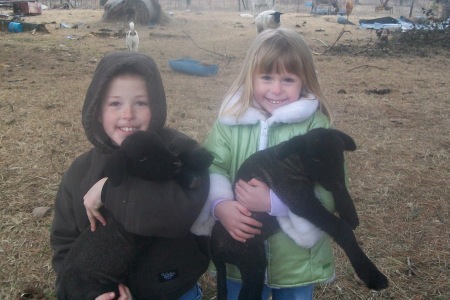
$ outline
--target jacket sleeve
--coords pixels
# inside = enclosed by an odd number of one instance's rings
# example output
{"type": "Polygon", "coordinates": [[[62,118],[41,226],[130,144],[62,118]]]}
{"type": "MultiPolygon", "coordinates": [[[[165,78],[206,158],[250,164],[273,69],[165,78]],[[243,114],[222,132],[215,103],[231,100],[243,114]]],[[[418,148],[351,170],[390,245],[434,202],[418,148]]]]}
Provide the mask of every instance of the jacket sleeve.
{"type": "Polygon", "coordinates": [[[54,211],[54,217],[51,225],[50,234],[50,243],[53,251],[52,266],[56,273],[59,273],[64,259],[71,246],[80,234],[75,215],[72,196],[68,184],[67,179],[70,175],[66,173],[62,180],[55,198],[54,211]]]}
{"type": "Polygon", "coordinates": [[[231,134],[230,130],[228,126],[224,126],[220,124],[216,121],[205,142],[204,147],[214,156],[214,160],[212,164],[209,169],[211,173],[220,174],[227,177],[231,181],[229,172],[231,163],[231,151],[230,147],[231,143],[231,134]]]}
{"type": "MultiPolygon", "coordinates": [[[[106,190],[103,194],[106,208],[113,213],[116,219],[124,225],[126,230],[140,235],[173,238],[184,236],[190,232],[190,229],[201,210],[206,200],[209,188],[209,177],[208,170],[206,169],[201,172],[201,187],[192,190],[184,189],[174,180],[158,181],[149,181],[130,176],[123,182],[119,186],[115,187],[107,182],[105,185],[106,190]]],[[[175,154],[199,146],[196,142],[182,134],[172,130],[164,130],[161,134],[161,136],[175,154]]]]}
{"type": "Polygon", "coordinates": [[[230,132],[228,131],[226,126],[222,126],[216,121],[203,146],[214,156],[214,160],[209,169],[210,175],[210,186],[207,200],[200,214],[191,229],[192,232],[197,235],[203,235],[210,236],[215,220],[211,213],[213,204],[216,200],[223,199],[234,199],[231,180],[227,170],[229,170],[231,162],[230,141],[230,132]]]}

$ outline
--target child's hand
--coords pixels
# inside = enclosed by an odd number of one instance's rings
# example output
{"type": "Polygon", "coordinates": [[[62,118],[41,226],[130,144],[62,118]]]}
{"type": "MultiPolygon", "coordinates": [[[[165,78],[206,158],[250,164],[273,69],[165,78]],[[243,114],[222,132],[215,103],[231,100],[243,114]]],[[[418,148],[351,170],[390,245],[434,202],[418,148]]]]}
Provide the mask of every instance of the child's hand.
{"type": "Polygon", "coordinates": [[[90,189],[83,198],[84,200],[84,205],[86,208],[86,210],[91,227],[91,231],[95,231],[96,227],[96,220],[100,221],[101,224],[106,225],[106,221],[105,220],[98,210],[103,204],[101,201],[101,195],[102,189],[107,178],[102,178],[96,183],[90,189]]]}
{"type": "Polygon", "coordinates": [[[244,242],[249,238],[253,238],[255,234],[260,234],[260,230],[254,227],[260,227],[263,225],[251,217],[251,211],[244,206],[238,202],[233,200],[226,200],[219,203],[215,208],[214,214],[220,221],[233,238],[239,241],[244,242]]]}
{"type": "Polygon", "coordinates": [[[255,179],[251,179],[248,183],[240,179],[236,184],[235,189],[236,196],[236,200],[250,210],[256,212],[271,212],[270,189],[264,182],[255,179]]]}
{"type": "MultiPolygon", "coordinates": [[[[125,285],[121,284],[120,283],[118,287],[119,291],[119,296],[118,300],[132,300],[132,296],[130,290],[125,285]]],[[[95,300],[111,300],[115,298],[115,293],[113,292],[109,292],[97,297],[95,300]]]]}

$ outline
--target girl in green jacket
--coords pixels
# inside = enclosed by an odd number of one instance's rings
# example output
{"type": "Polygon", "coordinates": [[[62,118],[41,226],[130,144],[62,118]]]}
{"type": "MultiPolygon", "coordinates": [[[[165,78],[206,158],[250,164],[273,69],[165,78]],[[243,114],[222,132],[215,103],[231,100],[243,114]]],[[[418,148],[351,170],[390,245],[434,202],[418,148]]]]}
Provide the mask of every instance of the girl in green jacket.
{"type": "MultiPolygon", "coordinates": [[[[250,47],[239,75],[227,93],[220,110],[219,116],[207,138],[205,146],[215,157],[213,164],[210,168],[210,187],[208,203],[193,228],[194,232],[201,234],[209,234],[212,224],[217,220],[221,222],[234,239],[244,242],[259,233],[260,223],[251,217],[251,211],[267,212],[271,215],[276,216],[283,230],[271,236],[266,242],[266,252],[268,263],[263,298],[267,299],[271,293],[273,300],[288,299],[312,299],[314,284],[332,280],[334,276],[334,260],[330,238],[308,221],[293,214],[289,210],[266,184],[255,179],[248,182],[238,181],[235,187],[236,200],[233,195],[232,183],[238,169],[245,159],[255,152],[277,144],[318,127],[329,127],[332,120],[330,108],[321,91],[314,66],[311,52],[302,37],[296,32],[287,29],[265,30],[258,35],[250,47]]],[[[241,285],[239,271],[235,266],[227,265],[228,299],[237,299],[241,285]]],[[[316,186],[316,194],[328,210],[334,211],[334,203],[331,194],[320,186],[316,186]]]]}

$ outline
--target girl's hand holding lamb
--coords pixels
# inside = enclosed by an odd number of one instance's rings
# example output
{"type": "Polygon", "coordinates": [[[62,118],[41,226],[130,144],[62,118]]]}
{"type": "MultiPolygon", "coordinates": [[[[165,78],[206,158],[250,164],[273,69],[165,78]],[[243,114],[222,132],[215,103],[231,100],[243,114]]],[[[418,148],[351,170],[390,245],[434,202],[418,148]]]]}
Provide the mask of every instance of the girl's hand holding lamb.
{"type": "Polygon", "coordinates": [[[267,184],[261,181],[254,178],[249,181],[248,183],[240,179],[236,184],[235,188],[236,200],[250,210],[256,212],[271,212],[270,189],[267,184]]]}
{"type": "Polygon", "coordinates": [[[220,221],[225,228],[234,239],[241,242],[246,242],[247,239],[253,238],[255,234],[259,234],[260,230],[254,227],[260,227],[263,225],[251,217],[251,211],[237,201],[231,200],[226,200],[219,203],[215,208],[215,215],[220,221]]]}

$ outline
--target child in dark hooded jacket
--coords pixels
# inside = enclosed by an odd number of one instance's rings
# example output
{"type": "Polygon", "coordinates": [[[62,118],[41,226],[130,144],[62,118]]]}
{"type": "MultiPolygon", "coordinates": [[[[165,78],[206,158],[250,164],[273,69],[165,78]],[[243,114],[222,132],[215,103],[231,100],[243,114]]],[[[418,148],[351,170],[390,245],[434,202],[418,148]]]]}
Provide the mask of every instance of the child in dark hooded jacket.
{"type": "MultiPolygon", "coordinates": [[[[202,183],[200,188],[190,190],[184,189],[174,180],[158,181],[148,181],[132,176],[127,177],[119,186],[112,186],[102,174],[105,164],[111,154],[127,136],[138,130],[146,131],[151,130],[157,133],[175,155],[187,150],[199,147],[198,143],[177,131],[164,127],[166,119],[166,102],[164,89],[157,66],[151,58],[142,54],[131,52],[117,52],[106,55],[98,64],[87,92],[82,111],[82,123],[87,137],[94,147],[76,158],[64,175],[55,199],[55,212],[51,230],[50,241],[53,251],[52,265],[56,273],[60,272],[65,257],[77,237],[91,224],[91,229],[95,230],[95,221],[106,222],[97,210],[103,205],[129,232],[152,237],[152,244],[139,258],[137,265],[131,273],[127,287],[120,285],[120,299],[131,299],[130,290],[135,299],[200,299],[201,295],[197,282],[208,266],[209,260],[196,236],[191,233],[190,229],[206,201],[209,187],[208,169],[201,173],[202,183]]],[[[113,299],[115,295],[107,292],[96,299],[113,299]]]]}

